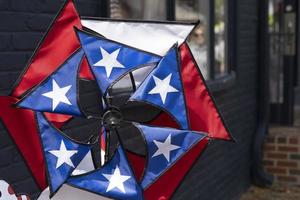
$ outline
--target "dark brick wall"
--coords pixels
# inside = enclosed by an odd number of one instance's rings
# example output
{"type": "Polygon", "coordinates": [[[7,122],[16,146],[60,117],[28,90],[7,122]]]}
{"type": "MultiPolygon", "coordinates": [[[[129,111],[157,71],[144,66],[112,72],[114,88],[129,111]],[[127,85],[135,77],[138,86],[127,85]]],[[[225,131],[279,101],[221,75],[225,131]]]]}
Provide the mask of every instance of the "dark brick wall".
{"type": "Polygon", "coordinates": [[[257,59],[257,41],[258,11],[257,13],[258,0],[238,0],[237,3],[237,33],[236,40],[237,44],[236,67],[236,82],[232,88],[213,94],[233,135],[237,142],[231,143],[220,141],[216,141],[211,143],[190,172],[185,181],[175,195],[175,199],[227,200],[238,199],[241,194],[249,187],[250,183],[251,147],[252,139],[256,126],[256,71],[258,62],[257,59]]]}
{"type": "MultiPolygon", "coordinates": [[[[63,4],[63,0],[0,0],[0,95],[8,95],[15,81],[29,59],[33,51],[49,25],[54,18],[56,13],[63,4]]],[[[1,123],[0,124],[0,178],[10,182],[17,193],[24,192],[36,197],[39,191],[26,166],[19,152],[1,123]]],[[[103,9],[102,1],[98,0],[75,0],[80,15],[97,16],[103,16],[103,12],[100,11],[103,9]]]]}
{"type": "MultiPolygon", "coordinates": [[[[250,177],[251,147],[252,139],[256,126],[256,87],[257,51],[257,33],[258,17],[257,8],[259,0],[237,0],[237,6],[236,43],[237,48],[236,63],[236,80],[233,87],[213,94],[237,142],[231,143],[220,141],[216,141],[212,142],[193,168],[175,195],[173,199],[186,199],[217,200],[222,199],[226,200],[237,199],[241,193],[247,189],[250,184],[250,177]]],[[[34,48],[57,11],[63,1],[56,0],[0,0],[0,95],[7,95],[18,75],[25,65],[34,48]]],[[[7,140],[0,140],[0,157],[1,163],[3,155],[11,158],[6,163],[7,167],[10,162],[12,166],[19,162],[22,169],[25,166],[12,143],[2,142],[7,140]],[[2,154],[3,148],[9,149],[6,156],[2,154]]],[[[80,14],[94,16],[100,15],[100,0],[76,0],[80,14]]],[[[26,184],[32,186],[28,191],[33,195],[36,191],[36,187],[30,178],[22,179],[16,180],[12,180],[15,186],[20,189],[26,184]]],[[[0,177],[5,172],[0,163],[0,177]]],[[[1,128],[0,137],[6,137],[4,132],[1,128]]],[[[29,172],[21,177],[29,177],[29,172]]]]}

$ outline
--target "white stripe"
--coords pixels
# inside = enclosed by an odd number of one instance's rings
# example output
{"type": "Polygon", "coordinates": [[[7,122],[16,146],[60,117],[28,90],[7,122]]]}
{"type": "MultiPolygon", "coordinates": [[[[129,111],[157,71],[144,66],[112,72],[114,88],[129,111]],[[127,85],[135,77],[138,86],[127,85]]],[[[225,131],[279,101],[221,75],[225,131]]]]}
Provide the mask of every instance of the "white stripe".
{"type": "Polygon", "coordinates": [[[72,175],[78,175],[86,173],[95,169],[93,163],[92,154],[91,156],[91,151],[89,151],[82,161],[79,164],[73,172],[72,175]]]}
{"type": "MultiPolygon", "coordinates": [[[[103,197],[99,195],[88,192],[80,189],[74,188],[71,186],[64,184],[54,196],[54,197],[51,198],[51,200],[85,200],[83,199],[92,200],[109,200],[109,198],[103,197]]],[[[46,188],[39,197],[38,200],[50,200],[49,195],[49,188],[46,188]]]]}
{"type": "Polygon", "coordinates": [[[141,49],[150,52],[163,56],[177,41],[179,45],[184,42],[186,38],[193,29],[195,25],[187,24],[180,24],[154,23],[156,22],[151,23],[116,21],[109,21],[98,19],[100,20],[83,19],[81,21],[84,26],[102,35],[107,38],[141,49]]]}

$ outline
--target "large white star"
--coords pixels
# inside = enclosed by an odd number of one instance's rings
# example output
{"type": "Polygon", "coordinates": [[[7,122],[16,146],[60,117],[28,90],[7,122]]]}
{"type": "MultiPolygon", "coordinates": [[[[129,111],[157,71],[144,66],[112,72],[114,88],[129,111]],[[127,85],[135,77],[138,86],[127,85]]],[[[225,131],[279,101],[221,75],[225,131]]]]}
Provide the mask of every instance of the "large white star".
{"type": "Polygon", "coordinates": [[[120,49],[115,50],[115,51],[110,54],[105,50],[101,47],[100,48],[102,56],[102,59],[100,60],[92,66],[100,67],[104,67],[106,72],[107,77],[109,78],[114,67],[115,68],[125,68],[117,59],[120,49]]]}
{"type": "Polygon", "coordinates": [[[115,188],[117,188],[124,193],[126,193],[125,190],[124,185],[123,183],[132,177],[129,176],[121,175],[120,170],[118,166],[116,166],[116,169],[115,169],[113,174],[103,174],[103,175],[109,182],[108,188],[107,188],[106,192],[107,192],[115,188]]]}
{"type": "Polygon", "coordinates": [[[178,90],[172,86],[171,87],[170,82],[172,75],[173,74],[169,74],[166,78],[162,80],[157,77],[153,75],[153,78],[155,82],[155,86],[156,85],[148,94],[159,94],[163,103],[164,104],[165,104],[166,98],[168,93],[171,92],[178,92],[178,90]]]}
{"type": "Polygon", "coordinates": [[[52,81],[52,91],[45,93],[42,94],[42,95],[51,99],[52,99],[52,111],[54,111],[60,102],[70,105],[72,105],[68,98],[66,97],[66,93],[69,91],[72,86],[73,85],[69,85],[65,87],[63,87],[61,88],[53,78],[52,81]]]}
{"type": "Polygon", "coordinates": [[[65,163],[71,167],[75,168],[73,163],[71,159],[72,156],[78,152],[77,150],[67,150],[65,144],[63,140],[61,142],[60,149],[58,150],[54,150],[48,151],[48,152],[57,157],[56,169],[58,168],[65,163]]]}
{"type": "Polygon", "coordinates": [[[171,142],[171,133],[166,139],[164,142],[162,142],[155,140],[153,141],[157,147],[158,148],[157,150],[152,157],[152,158],[156,156],[163,155],[169,163],[170,159],[170,152],[172,151],[180,148],[180,146],[172,145],[171,142]]]}

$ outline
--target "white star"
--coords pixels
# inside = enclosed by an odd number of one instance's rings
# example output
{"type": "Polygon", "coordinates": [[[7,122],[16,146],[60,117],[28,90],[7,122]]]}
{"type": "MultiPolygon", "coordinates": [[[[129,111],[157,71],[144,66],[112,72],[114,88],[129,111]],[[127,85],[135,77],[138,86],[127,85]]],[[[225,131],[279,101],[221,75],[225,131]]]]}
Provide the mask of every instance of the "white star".
{"type": "Polygon", "coordinates": [[[71,160],[71,157],[79,151],[75,150],[67,150],[65,144],[63,140],[61,142],[60,148],[59,150],[55,150],[47,151],[58,158],[57,160],[56,169],[58,168],[65,163],[70,166],[74,168],[75,168],[74,165],[71,160]]]}
{"type": "Polygon", "coordinates": [[[153,75],[153,78],[155,82],[155,86],[156,85],[148,94],[159,94],[164,105],[168,93],[171,92],[178,92],[178,90],[170,85],[170,81],[172,76],[172,74],[169,74],[166,78],[162,80],[153,75]]]}
{"type": "Polygon", "coordinates": [[[152,158],[159,155],[163,155],[169,163],[170,159],[170,152],[172,151],[180,148],[180,146],[172,145],[171,142],[171,133],[166,139],[164,142],[162,142],[154,140],[155,145],[159,148],[158,149],[154,154],[152,157],[152,158]]]}
{"type": "Polygon", "coordinates": [[[60,87],[54,79],[52,79],[52,91],[42,94],[42,95],[51,99],[52,99],[52,111],[54,111],[60,102],[70,105],[72,105],[68,98],[66,97],[66,93],[69,91],[72,86],[73,85],[69,85],[65,87],[60,88],[60,87]]]}
{"type": "Polygon", "coordinates": [[[128,176],[125,176],[121,175],[120,170],[118,166],[116,166],[116,169],[115,169],[113,174],[103,174],[103,175],[109,182],[108,188],[107,188],[106,192],[107,192],[115,188],[117,188],[123,192],[123,193],[127,193],[125,191],[124,185],[123,183],[132,177],[128,176]]]}
{"type": "Polygon", "coordinates": [[[114,67],[115,68],[125,68],[117,59],[120,49],[115,50],[115,51],[110,54],[105,50],[101,47],[100,48],[102,56],[102,57],[103,58],[92,66],[100,67],[104,67],[106,72],[107,77],[110,77],[111,73],[114,67]]]}

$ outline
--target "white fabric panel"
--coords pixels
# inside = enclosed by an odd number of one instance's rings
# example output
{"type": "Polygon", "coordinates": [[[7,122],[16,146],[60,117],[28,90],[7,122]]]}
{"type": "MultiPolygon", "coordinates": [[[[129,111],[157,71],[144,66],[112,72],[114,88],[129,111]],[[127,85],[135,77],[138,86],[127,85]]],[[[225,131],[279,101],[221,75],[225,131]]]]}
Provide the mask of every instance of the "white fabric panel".
{"type": "Polygon", "coordinates": [[[146,77],[153,69],[156,66],[151,65],[153,66],[147,66],[142,68],[136,69],[138,70],[133,71],[133,74],[135,82],[136,88],[138,88],[142,82],[146,77]]]}
{"type": "Polygon", "coordinates": [[[92,151],[89,151],[82,161],[79,164],[73,172],[72,175],[78,175],[86,173],[95,169],[94,166],[92,157],[91,152],[92,151]]]}
{"type": "MultiPolygon", "coordinates": [[[[103,197],[96,194],[79,189],[72,187],[68,185],[64,184],[54,196],[54,197],[51,198],[51,200],[109,200],[109,198],[103,197]]],[[[49,188],[46,188],[39,197],[38,200],[50,200],[49,195],[49,188]]]]}
{"type": "MultiPolygon", "coordinates": [[[[153,69],[156,66],[152,65],[149,65],[151,66],[146,66],[135,70],[132,72],[134,79],[136,87],[140,87],[139,86],[141,83],[146,77],[153,69]]],[[[111,87],[114,89],[119,89],[132,88],[132,83],[129,74],[128,74],[122,78],[111,87]]]]}
{"type": "Polygon", "coordinates": [[[82,19],[81,21],[84,26],[102,35],[107,38],[141,49],[150,52],[163,56],[177,41],[179,45],[181,45],[194,27],[194,25],[190,24],[175,24],[148,22],[135,22],[113,21],[102,20],[82,19]]]}
{"type": "Polygon", "coordinates": [[[128,73],[127,75],[123,77],[111,87],[116,88],[122,89],[129,88],[133,87],[132,86],[131,79],[130,80],[130,76],[128,73]]]}

